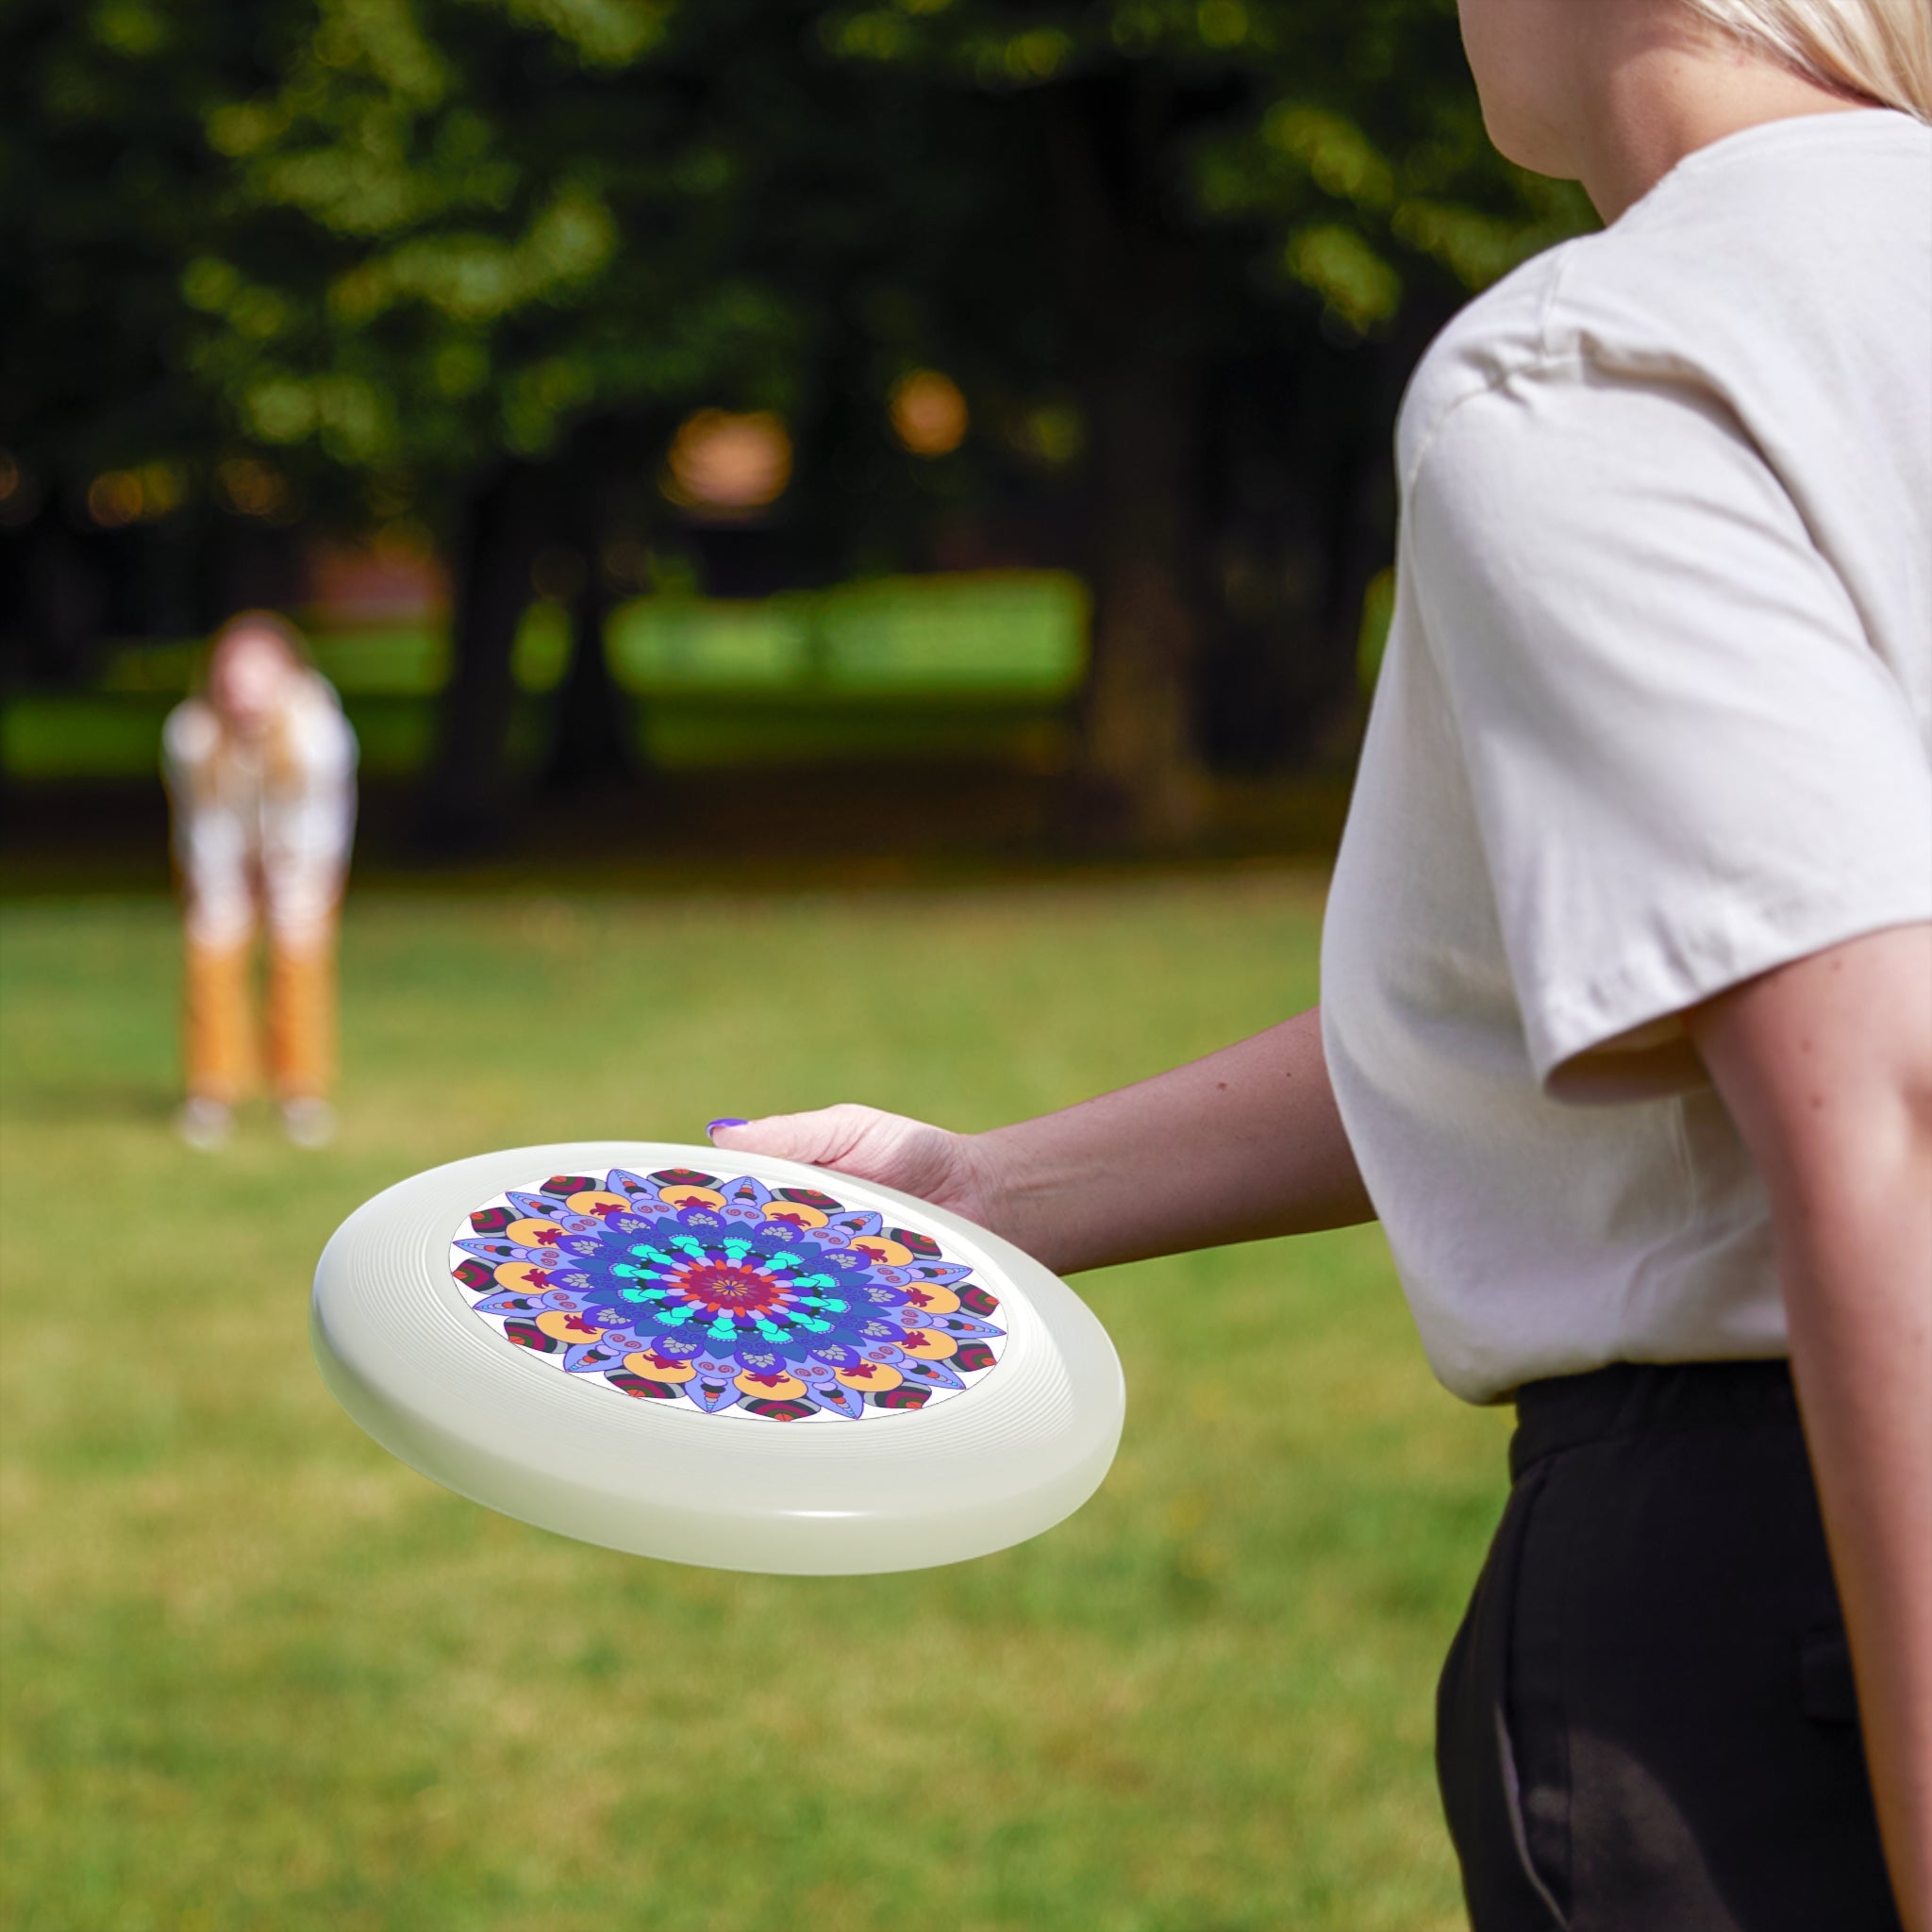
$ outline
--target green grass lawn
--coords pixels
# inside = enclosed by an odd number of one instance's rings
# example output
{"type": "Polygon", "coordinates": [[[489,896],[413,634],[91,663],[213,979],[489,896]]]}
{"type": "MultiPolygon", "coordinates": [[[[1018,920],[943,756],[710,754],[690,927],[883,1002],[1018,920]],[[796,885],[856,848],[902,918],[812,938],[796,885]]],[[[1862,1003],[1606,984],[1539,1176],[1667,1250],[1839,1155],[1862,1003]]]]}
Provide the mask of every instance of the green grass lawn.
{"type": "Polygon", "coordinates": [[[1374,1231],[1204,1255],[1084,1278],[1127,1369],[1127,1430],[1110,1480],[1079,1516],[1029,1545],[966,1566],[879,1579],[771,1579],[665,1566],[565,1541],[445,1494],[365,1440],[326,1396],[305,1339],[309,1270],[332,1226],[370,1192],[422,1167],[491,1146],[605,1134],[696,1140],[707,1118],[856,1097],[971,1127],[1057,1105],[1260,1026],[1314,997],[1318,883],[1263,874],[1216,881],[758,899],[362,898],[346,923],[344,1134],[333,1152],[294,1154],[257,1117],[225,1155],[197,1157],[171,1140],[175,928],[160,901],[16,904],[4,916],[4,1710],[0,1922],[19,1932],[1418,1932],[1462,1923],[1428,1764],[1432,1681],[1503,1493],[1503,1420],[1461,1407],[1431,1383],[1374,1231]]]}

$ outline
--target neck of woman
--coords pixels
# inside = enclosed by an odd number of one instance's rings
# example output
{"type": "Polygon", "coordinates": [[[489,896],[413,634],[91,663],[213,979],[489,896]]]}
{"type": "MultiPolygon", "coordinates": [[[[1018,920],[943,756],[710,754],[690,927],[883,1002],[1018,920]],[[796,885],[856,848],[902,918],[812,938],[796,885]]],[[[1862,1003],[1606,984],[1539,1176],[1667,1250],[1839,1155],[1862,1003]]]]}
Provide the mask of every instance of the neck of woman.
{"type": "Polygon", "coordinates": [[[1595,26],[1578,38],[1593,44],[1576,47],[1580,83],[1572,91],[1570,140],[1577,175],[1605,223],[1614,222],[1690,153],[1752,126],[1796,117],[1870,109],[1874,103],[1824,87],[1784,64],[1727,37],[1685,25],[1680,12],[1591,5],[1595,26]]]}

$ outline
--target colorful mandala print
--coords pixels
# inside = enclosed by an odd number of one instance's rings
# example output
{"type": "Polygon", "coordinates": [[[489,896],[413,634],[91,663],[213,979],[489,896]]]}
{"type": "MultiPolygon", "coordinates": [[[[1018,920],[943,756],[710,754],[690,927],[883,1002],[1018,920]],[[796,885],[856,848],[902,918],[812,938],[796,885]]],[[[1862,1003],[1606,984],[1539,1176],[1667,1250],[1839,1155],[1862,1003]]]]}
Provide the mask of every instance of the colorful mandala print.
{"type": "Polygon", "coordinates": [[[961,1392],[994,1368],[1006,1345],[995,1295],[969,1280],[970,1267],[948,1259],[936,1240],[809,1189],[769,1189],[752,1177],[724,1179],[685,1168],[640,1175],[626,1171],[554,1176],[525,1191],[510,1191],[472,1213],[453,1242],[452,1273],[478,1314],[497,1324],[510,1342],[549,1358],[566,1374],[594,1377],[638,1400],[686,1401],[706,1413],[772,1421],[829,1424],[927,1406],[961,1392]]]}

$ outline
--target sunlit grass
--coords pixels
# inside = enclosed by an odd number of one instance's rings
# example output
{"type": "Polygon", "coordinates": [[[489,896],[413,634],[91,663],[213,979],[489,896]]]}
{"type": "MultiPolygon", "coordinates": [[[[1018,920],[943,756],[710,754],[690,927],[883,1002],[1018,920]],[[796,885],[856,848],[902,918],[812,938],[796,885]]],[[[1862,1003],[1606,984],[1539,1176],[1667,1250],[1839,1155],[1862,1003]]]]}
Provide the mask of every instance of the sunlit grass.
{"type": "Polygon", "coordinates": [[[1067,1932],[1417,1932],[1461,1923],[1427,1761],[1432,1681],[1501,1495],[1501,1425],[1433,1387],[1374,1231],[1198,1256],[1086,1279],[1128,1370],[1128,1430],[1108,1486],[1074,1521],[1024,1548],[962,1567],[883,1579],[772,1580],[662,1566],[563,1541],[449,1496],[385,1456],[334,1407],[308,1360],[308,1273],[335,1222],[374,1190],[422,1166],[495,1145],[606,1134],[694,1140],[707,1118],[857,1097],[972,1126],[1057,1104],[1264,1024],[1313,997],[1317,890],[1287,874],[1233,882],[774,900],[366,900],[348,920],[344,1136],[329,1154],[296,1156],[257,1120],[224,1157],[197,1158],[170,1140],[174,928],[159,902],[31,906],[4,914],[5,1735],[0,1920],[25,1932],[265,1928],[346,1932],[1067,1928],[1067,1932]]]}

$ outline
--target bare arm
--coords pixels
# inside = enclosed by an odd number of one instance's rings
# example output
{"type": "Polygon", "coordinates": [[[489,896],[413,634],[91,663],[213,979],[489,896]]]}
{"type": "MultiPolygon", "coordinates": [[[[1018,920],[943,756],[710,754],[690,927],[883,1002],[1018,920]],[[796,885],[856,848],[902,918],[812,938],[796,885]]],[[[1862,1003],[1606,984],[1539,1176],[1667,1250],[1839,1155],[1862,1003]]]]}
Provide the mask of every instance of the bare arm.
{"type": "Polygon", "coordinates": [[[871,1109],[847,1106],[717,1128],[719,1146],[800,1159],[868,1177],[955,1208],[1010,1239],[1060,1274],[1203,1246],[1349,1224],[1374,1218],[1334,1102],[1322,1050],[1318,1008],[1196,1061],[1062,1111],[970,1137],[871,1109]]]}
{"type": "Polygon", "coordinates": [[[1875,933],[1801,960],[1727,993],[1689,1017],[1693,1039],[1764,1177],[1772,1203],[1793,1369],[1855,1663],[1864,1740],[1890,1869],[1907,1932],[1932,1932],[1932,925],[1875,933]]]}

